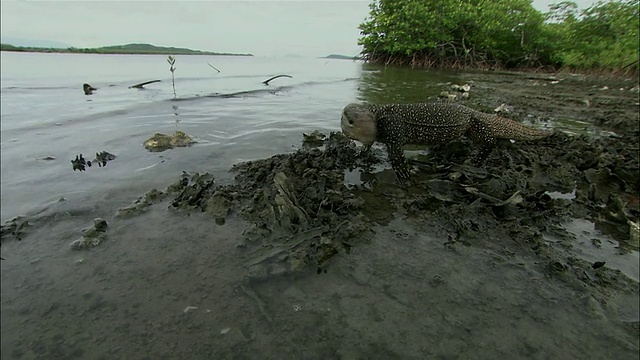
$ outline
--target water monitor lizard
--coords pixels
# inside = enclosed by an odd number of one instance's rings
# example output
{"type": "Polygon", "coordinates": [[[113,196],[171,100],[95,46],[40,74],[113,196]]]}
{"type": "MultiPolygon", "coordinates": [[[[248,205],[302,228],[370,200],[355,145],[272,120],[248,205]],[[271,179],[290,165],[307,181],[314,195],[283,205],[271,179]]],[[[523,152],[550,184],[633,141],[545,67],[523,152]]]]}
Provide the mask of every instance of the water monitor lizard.
{"type": "Polygon", "coordinates": [[[400,181],[407,180],[410,174],[403,152],[403,144],[424,145],[445,143],[465,136],[481,146],[475,160],[483,160],[492,151],[497,139],[533,140],[552,135],[552,131],[531,128],[512,120],[495,115],[483,113],[462,105],[449,103],[424,103],[379,105],[350,103],[342,110],[341,127],[345,136],[363,143],[366,151],[376,141],[386,144],[390,162],[400,181]]]}

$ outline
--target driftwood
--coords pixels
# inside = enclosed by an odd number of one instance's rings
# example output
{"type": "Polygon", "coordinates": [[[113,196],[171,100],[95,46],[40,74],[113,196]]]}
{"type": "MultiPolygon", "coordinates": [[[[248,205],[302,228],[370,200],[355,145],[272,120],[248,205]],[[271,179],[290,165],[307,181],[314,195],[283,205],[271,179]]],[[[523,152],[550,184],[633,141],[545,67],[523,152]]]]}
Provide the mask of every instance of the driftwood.
{"type": "Polygon", "coordinates": [[[83,86],[83,90],[86,96],[87,95],[91,95],[93,92],[94,91],[98,89],[93,87],[90,84],[86,83],[84,83],[83,86]]]}
{"type": "Polygon", "coordinates": [[[151,80],[153,81],[149,81],[137,84],[130,86],[129,85],[129,89],[134,88],[143,89],[144,86],[152,83],[161,82],[161,80],[151,80]]]}
{"type": "Polygon", "coordinates": [[[212,65],[213,64],[207,63],[208,65],[219,73],[221,72],[221,71],[212,65]]]}
{"type": "Polygon", "coordinates": [[[263,84],[268,85],[270,81],[271,81],[277,78],[283,77],[292,78],[292,76],[283,74],[284,75],[278,75],[270,78],[264,81],[263,80],[263,84]]]}

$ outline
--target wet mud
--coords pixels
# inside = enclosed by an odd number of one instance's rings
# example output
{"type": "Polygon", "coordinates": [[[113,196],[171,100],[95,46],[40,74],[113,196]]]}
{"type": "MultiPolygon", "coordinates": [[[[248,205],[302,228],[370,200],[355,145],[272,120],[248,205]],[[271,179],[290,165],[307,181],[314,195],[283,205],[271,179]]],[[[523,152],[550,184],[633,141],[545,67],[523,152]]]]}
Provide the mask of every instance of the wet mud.
{"type": "MultiPolygon", "coordinates": [[[[549,282],[559,284],[605,307],[619,298],[638,299],[638,275],[607,266],[607,261],[619,259],[604,257],[589,261],[575,253],[578,234],[567,230],[567,224],[578,218],[594,223],[596,229],[614,239],[617,256],[628,256],[627,262],[637,262],[640,181],[637,89],[628,86],[609,101],[596,98],[590,101],[601,103],[595,111],[588,111],[593,131],[576,134],[554,124],[554,114],[546,112],[522,116],[533,104],[512,113],[511,117],[530,118],[531,126],[556,127],[556,133],[546,139],[527,142],[500,141],[485,163],[479,167],[468,165],[474,146],[466,139],[425,149],[414,148],[411,158],[414,174],[410,185],[399,185],[387,163],[384,148],[378,145],[372,152],[361,153],[358,146],[339,133],[305,135],[306,145],[296,152],[235,165],[236,183],[214,187],[213,180],[183,178],[173,187],[183,187],[171,206],[193,208],[210,213],[220,225],[228,218],[238,216],[249,223],[237,244],[247,258],[243,283],[250,289],[270,283],[330,272],[335,257],[347,260],[354,249],[370,246],[373,241],[388,241],[387,247],[415,237],[417,232],[443,239],[441,247],[454,253],[488,251],[500,257],[495,270],[500,271],[500,262],[509,263],[519,258],[534,259],[529,270],[549,282]],[[395,236],[385,238],[379,235],[387,232],[395,236]]],[[[632,341],[624,344],[620,356],[624,357],[638,349],[638,310],[630,301],[611,307],[632,314],[616,325],[632,341]]],[[[243,287],[243,293],[256,301],[259,310],[270,323],[271,317],[257,296],[243,287]]],[[[433,288],[446,281],[436,274],[430,281],[433,288]]],[[[594,304],[586,301],[585,305],[592,313],[594,304]]],[[[522,105],[512,100],[512,109],[522,105]]],[[[598,240],[594,238],[592,246],[599,247],[598,240]]],[[[584,84],[574,83],[567,87],[577,87],[584,84]]]]}
{"type": "MultiPolygon", "coordinates": [[[[411,157],[414,173],[411,184],[400,186],[388,166],[384,147],[375,147],[373,152],[360,153],[358,147],[339,133],[304,137],[313,143],[293,153],[235,165],[236,183],[217,187],[190,181],[172,204],[179,207],[186,204],[212,214],[220,224],[226,216],[239,216],[249,223],[237,245],[248,254],[246,281],[250,284],[286,277],[331,271],[332,258],[348,256],[353,249],[382,239],[375,236],[376,229],[391,227],[400,240],[414,230],[444,239],[442,246],[454,252],[461,248],[493,251],[511,259],[522,256],[536,259],[535,270],[549,281],[558,281],[604,304],[622,294],[638,297],[638,279],[617,269],[606,267],[607,258],[589,262],[575,254],[576,234],[567,231],[566,224],[574,219],[585,219],[594,223],[596,228],[618,242],[616,248],[620,256],[637,254],[640,186],[638,100],[637,87],[621,85],[614,96],[594,88],[572,115],[590,122],[592,132],[577,134],[556,125],[553,120],[573,110],[564,102],[562,115],[550,112],[559,100],[526,104],[509,97],[511,117],[529,119],[532,126],[557,128],[554,135],[542,140],[526,142],[500,141],[485,163],[479,167],[468,165],[474,146],[466,139],[424,149],[415,149],[411,157]],[[523,113],[538,108],[536,115],[523,113]],[[582,107],[589,108],[584,116],[582,107]]],[[[569,80],[556,87],[557,92],[585,86],[584,79],[569,80]]],[[[638,317],[635,313],[631,326],[624,325],[633,337],[638,335],[638,317]]],[[[536,78],[522,81],[528,85],[535,84],[536,78]]]]}
{"type": "MultiPolygon", "coordinates": [[[[472,166],[468,161],[475,147],[466,139],[428,148],[409,148],[406,152],[413,169],[412,183],[401,186],[389,166],[384,147],[377,145],[367,152],[338,132],[306,134],[298,151],[234,165],[235,182],[218,185],[214,174],[185,173],[163,191],[154,190],[118,211],[109,223],[109,238],[118,236],[118,221],[130,225],[156,215],[161,207],[171,209],[161,215],[177,221],[186,232],[215,234],[216,229],[239,229],[220,255],[236,267],[231,273],[215,267],[220,289],[216,296],[234,298],[238,305],[217,301],[212,311],[245,317],[234,326],[223,327],[211,347],[189,336],[171,346],[197,356],[231,358],[240,354],[265,354],[266,358],[408,358],[474,356],[525,358],[632,358],[639,350],[640,319],[638,278],[611,265],[637,258],[640,185],[638,91],[633,81],[565,76],[560,79],[534,75],[468,73],[461,77],[471,85],[469,95],[456,101],[489,113],[501,103],[507,103],[512,111],[506,115],[534,126],[556,128],[556,133],[548,138],[527,142],[500,141],[482,166],[472,166]],[[576,243],[596,230],[611,238],[606,256],[618,256],[614,262],[604,256],[602,241],[593,237],[591,244],[576,243]],[[576,219],[595,224],[595,229],[585,229],[566,226],[576,219]],[[188,217],[208,224],[199,230],[189,230],[188,217]],[[590,257],[579,256],[581,248],[590,248],[590,257]],[[567,122],[579,127],[562,127],[567,122]]],[[[20,236],[22,219],[2,227],[2,241],[20,236]]],[[[157,326],[183,326],[186,321],[167,318],[157,326]]],[[[184,305],[184,315],[201,312],[198,306],[184,305]]],[[[192,331],[199,332],[208,320],[200,320],[192,331]]],[[[110,244],[109,240],[96,248],[82,251],[92,252],[110,244]]]]}
{"type": "MultiPolygon", "coordinates": [[[[385,225],[398,216],[424,231],[448,238],[447,246],[507,247],[534,254],[546,262],[541,270],[547,273],[593,271],[589,264],[567,261],[568,254],[549,246],[544,234],[555,234],[568,239],[573,237],[562,228],[564,223],[574,218],[583,218],[594,222],[598,228],[620,242],[620,253],[637,251],[638,196],[640,192],[639,146],[638,137],[637,88],[623,87],[622,96],[602,104],[611,104],[611,109],[594,111],[594,125],[610,131],[599,134],[571,134],[558,127],[555,134],[545,139],[527,142],[500,141],[484,164],[477,167],[468,162],[474,147],[467,139],[432,147],[410,157],[415,172],[410,185],[400,185],[386,163],[385,147],[377,146],[370,152],[361,153],[359,147],[339,133],[304,135],[304,145],[297,152],[235,165],[232,170],[237,173],[235,184],[216,186],[213,177],[187,174],[168,190],[181,193],[171,203],[173,207],[196,209],[210,213],[222,224],[227,216],[238,216],[250,223],[238,245],[255,254],[255,261],[251,262],[252,274],[266,277],[313,269],[318,273],[326,271],[332,257],[339,254],[348,254],[353,247],[367,242],[375,225],[385,225]],[[620,115],[610,120],[604,115],[615,112],[620,115]]],[[[549,127],[552,114],[535,118],[549,127]]],[[[518,118],[517,111],[510,116],[518,118]]]]}

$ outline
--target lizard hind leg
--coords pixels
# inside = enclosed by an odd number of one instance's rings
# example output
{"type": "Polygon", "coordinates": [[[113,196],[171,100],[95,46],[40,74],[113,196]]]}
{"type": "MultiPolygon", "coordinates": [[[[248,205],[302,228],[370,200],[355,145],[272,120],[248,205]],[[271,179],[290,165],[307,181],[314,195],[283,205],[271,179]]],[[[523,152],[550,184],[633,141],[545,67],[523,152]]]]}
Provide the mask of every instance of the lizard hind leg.
{"type": "Polygon", "coordinates": [[[485,124],[481,122],[473,122],[467,131],[467,137],[480,147],[472,158],[472,162],[476,165],[482,165],[484,162],[493,150],[497,141],[495,136],[489,127],[485,124]]]}

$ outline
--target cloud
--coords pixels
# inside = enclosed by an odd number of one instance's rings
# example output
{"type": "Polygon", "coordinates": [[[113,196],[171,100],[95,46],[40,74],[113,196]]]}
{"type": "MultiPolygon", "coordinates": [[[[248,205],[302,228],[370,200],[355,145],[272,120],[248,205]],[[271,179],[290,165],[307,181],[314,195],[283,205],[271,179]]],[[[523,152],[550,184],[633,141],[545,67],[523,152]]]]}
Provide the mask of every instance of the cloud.
{"type": "Polygon", "coordinates": [[[356,45],[359,34],[358,26],[368,15],[368,1],[154,1],[137,1],[115,2],[98,1],[54,2],[2,1],[1,18],[2,33],[8,36],[59,41],[78,47],[92,47],[137,42],[142,42],[165,46],[178,46],[211,51],[251,53],[270,56],[293,53],[309,56],[321,56],[333,53],[356,54],[360,48],[356,45]]]}

